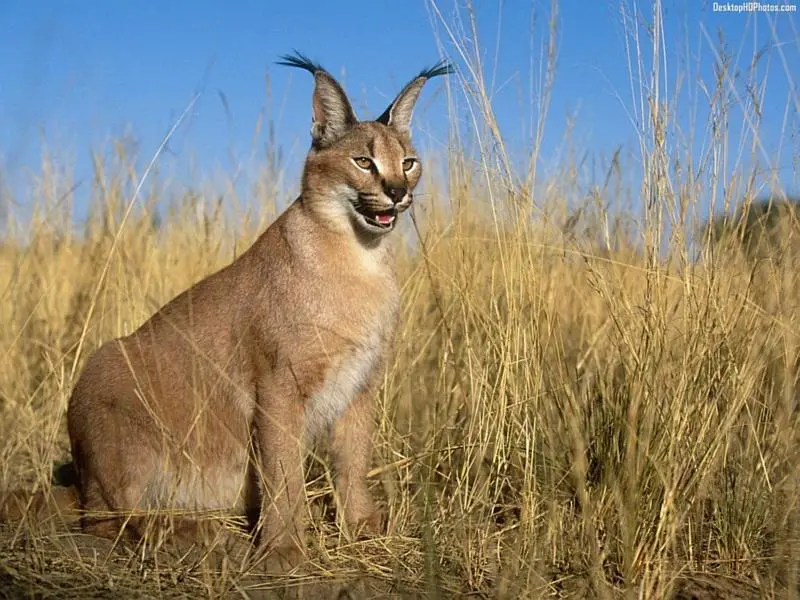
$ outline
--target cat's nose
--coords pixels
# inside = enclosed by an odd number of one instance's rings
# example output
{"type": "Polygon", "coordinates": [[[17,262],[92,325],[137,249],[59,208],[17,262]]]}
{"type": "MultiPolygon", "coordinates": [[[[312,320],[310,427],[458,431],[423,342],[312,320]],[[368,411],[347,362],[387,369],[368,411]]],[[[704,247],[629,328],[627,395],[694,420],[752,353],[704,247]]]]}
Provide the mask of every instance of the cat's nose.
{"type": "Polygon", "coordinates": [[[385,193],[390,197],[394,204],[400,203],[405,197],[407,193],[407,187],[389,187],[385,189],[385,193]]]}

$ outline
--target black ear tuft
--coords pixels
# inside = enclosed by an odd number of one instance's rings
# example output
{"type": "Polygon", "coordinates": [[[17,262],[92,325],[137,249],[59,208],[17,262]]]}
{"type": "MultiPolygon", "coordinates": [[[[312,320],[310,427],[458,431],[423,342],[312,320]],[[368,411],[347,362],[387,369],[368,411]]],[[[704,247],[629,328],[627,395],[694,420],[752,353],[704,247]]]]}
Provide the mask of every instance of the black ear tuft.
{"type": "Polygon", "coordinates": [[[453,73],[454,69],[448,61],[442,60],[434,65],[421,71],[413,80],[409,82],[382,114],[375,121],[391,127],[402,132],[409,132],[410,123],[415,103],[424,84],[431,78],[453,73]]]}
{"type": "Polygon", "coordinates": [[[418,77],[422,77],[428,79],[435,77],[447,75],[454,73],[454,66],[446,60],[442,60],[431,67],[423,70],[419,73],[418,77]]]}
{"type": "Polygon", "coordinates": [[[294,54],[281,55],[278,64],[302,69],[312,74],[315,80],[315,86],[312,98],[312,125],[311,132],[313,145],[318,148],[322,148],[331,144],[357,122],[355,114],[343,88],[326,70],[299,51],[294,50],[294,54]]]}
{"type": "Polygon", "coordinates": [[[295,49],[293,55],[289,54],[281,55],[279,60],[275,64],[303,69],[309,72],[313,75],[320,71],[324,71],[320,64],[313,61],[308,57],[295,49]]]}

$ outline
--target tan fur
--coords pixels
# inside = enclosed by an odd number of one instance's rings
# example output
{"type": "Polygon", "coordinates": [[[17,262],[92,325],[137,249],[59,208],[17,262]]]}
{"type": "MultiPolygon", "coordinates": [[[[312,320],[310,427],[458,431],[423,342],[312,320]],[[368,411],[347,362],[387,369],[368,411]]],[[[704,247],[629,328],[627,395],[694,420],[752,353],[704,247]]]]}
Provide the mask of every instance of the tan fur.
{"type": "Polygon", "coordinates": [[[79,518],[77,491],[75,487],[64,487],[54,486],[49,492],[41,491],[32,494],[20,491],[11,492],[4,497],[0,503],[0,522],[13,522],[20,521],[26,518],[37,523],[57,520],[67,524],[76,522],[79,518]]]}
{"type": "Polygon", "coordinates": [[[364,480],[372,454],[373,400],[388,353],[398,313],[399,295],[387,234],[394,228],[370,225],[354,207],[370,214],[394,207],[397,215],[408,207],[422,171],[408,134],[411,107],[427,77],[442,73],[423,72],[394,101],[402,105],[401,115],[378,122],[357,122],[342,89],[328,73],[303,58],[290,63],[315,73],[313,145],[304,166],[301,195],[236,261],[177,296],[131,335],[106,343],[90,357],[68,403],[68,422],[84,531],[114,538],[125,521],[130,534],[141,535],[139,518],[124,519],[133,512],[157,509],[224,510],[248,515],[257,523],[262,546],[293,551],[303,547],[300,509],[304,502],[303,459],[310,440],[329,431],[339,496],[347,524],[377,527],[381,521],[364,480]],[[369,157],[375,168],[358,167],[357,157],[369,157]]]}

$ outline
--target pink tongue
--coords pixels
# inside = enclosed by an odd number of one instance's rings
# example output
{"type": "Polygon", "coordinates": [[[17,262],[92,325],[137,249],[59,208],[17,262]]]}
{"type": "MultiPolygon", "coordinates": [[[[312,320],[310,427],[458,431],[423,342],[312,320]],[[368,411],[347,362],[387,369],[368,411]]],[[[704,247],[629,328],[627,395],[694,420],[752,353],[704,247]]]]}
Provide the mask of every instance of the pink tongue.
{"type": "Polygon", "coordinates": [[[383,224],[387,224],[391,223],[393,216],[389,214],[384,214],[382,215],[378,214],[380,215],[376,215],[376,221],[379,223],[383,224]]]}

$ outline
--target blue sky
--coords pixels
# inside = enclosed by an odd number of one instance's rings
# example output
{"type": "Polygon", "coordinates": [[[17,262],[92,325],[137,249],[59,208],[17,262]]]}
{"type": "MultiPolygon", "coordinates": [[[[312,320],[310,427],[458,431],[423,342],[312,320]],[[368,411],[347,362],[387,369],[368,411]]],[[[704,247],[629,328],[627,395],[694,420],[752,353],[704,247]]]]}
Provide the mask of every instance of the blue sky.
{"type": "MultiPolygon", "coordinates": [[[[143,1],[76,1],[3,0],[0,6],[0,154],[6,181],[24,210],[31,177],[40,168],[43,140],[58,159],[71,167],[80,186],[76,194],[76,216],[84,214],[91,174],[90,150],[109,151],[111,141],[128,132],[136,139],[141,163],[149,159],[166,131],[198,91],[199,99],[162,160],[162,166],[184,184],[211,181],[221,172],[254,171],[263,157],[266,131],[252,144],[260,114],[270,120],[293,177],[308,144],[311,79],[306,73],[273,65],[279,55],[297,48],[313,57],[344,82],[360,117],[375,117],[410,76],[439,59],[442,51],[463,67],[432,5],[427,1],[352,3],[321,1],[276,2],[247,0],[225,3],[199,0],[143,1]]],[[[576,117],[571,136],[577,147],[596,157],[607,157],[620,145],[636,153],[636,133],[629,114],[633,105],[625,56],[625,38],[619,6],[633,7],[632,1],[563,0],[558,7],[558,65],[542,156],[543,168],[557,161],[569,117],[576,117]]],[[[792,149],[783,119],[790,104],[789,123],[797,127],[798,117],[786,72],[800,74],[797,16],[714,13],[711,2],[664,0],[670,94],[681,71],[685,75],[678,119],[688,125],[691,105],[697,106],[698,125],[706,125],[698,77],[711,85],[714,54],[705,32],[716,43],[720,30],[743,68],[757,49],[766,48],[769,61],[762,60],[760,74],[768,76],[762,139],[765,154],[781,165],[786,187],[793,188],[792,149]]],[[[536,78],[541,45],[545,43],[551,2],[475,1],[480,43],[496,83],[495,110],[515,156],[523,156],[530,143],[532,63],[536,78]]],[[[421,145],[432,149],[446,140],[446,104],[440,81],[424,91],[415,118],[421,145]]],[[[450,27],[457,27],[456,8],[464,1],[438,0],[436,5],[450,27]]],[[[649,19],[649,3],[642,2],[644,18],[649,19]]],[[[696,131],[698,151],[703,135],[696,131]]]]}

